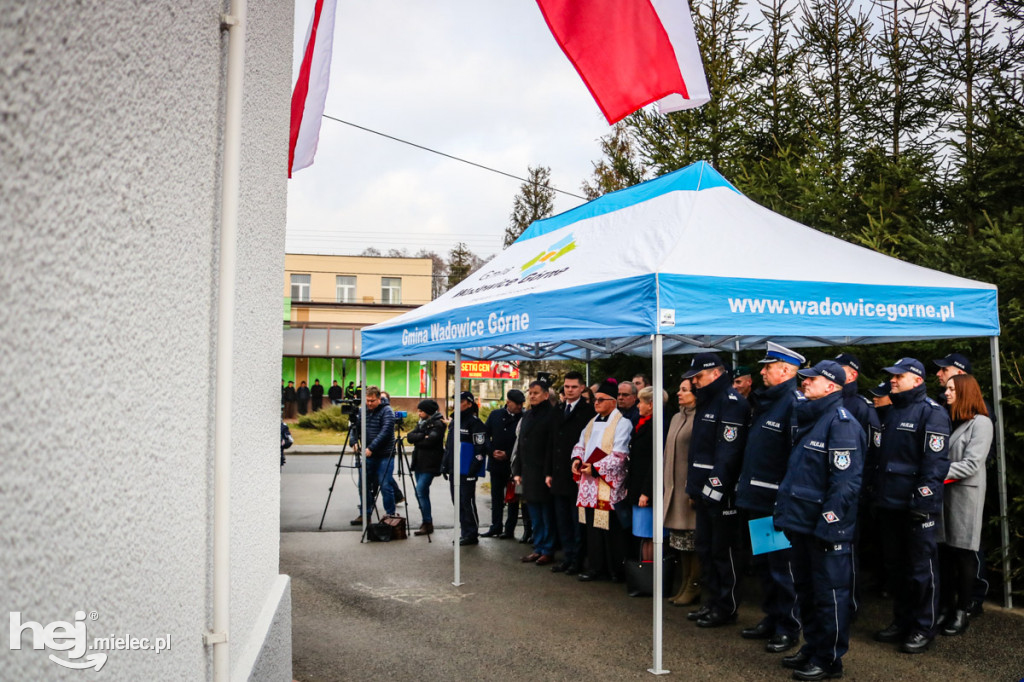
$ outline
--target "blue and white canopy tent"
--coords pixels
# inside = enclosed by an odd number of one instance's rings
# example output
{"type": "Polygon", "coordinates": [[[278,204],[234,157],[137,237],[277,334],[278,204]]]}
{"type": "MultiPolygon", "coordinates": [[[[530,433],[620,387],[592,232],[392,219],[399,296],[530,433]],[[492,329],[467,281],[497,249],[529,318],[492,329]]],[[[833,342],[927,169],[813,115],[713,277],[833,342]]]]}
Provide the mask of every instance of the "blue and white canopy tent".
{"type": "MultiPolygon", "coordinates": [[[[762,347],[768,339],[794,348],[990,336],[997,422],[1001,424],[998,340],[997,287],[913,265],[837,239],[772,212],[745,197],[706,162],[700,162],[659,178],[607,195],[556,216],[535,222],[508,248],[443,296],[410,312],[362,331],[362,359],[404,359],[455,360],[457,383],[461,360],[564,359],[592,360],[620,352],[652,356],[655,393],[662,391],[662,355],[711,350],[729,352],[762,347]]],[[[661,442],[655,447],[655,539],[661,538],[661,442]]],[[[1003,546],[1007,545],[1004,439],[998,434],[1003,546]]],[[[660,599],[655,599],[655,672],[661,672],[660,599]]],[[[1004,552],[1005,602],[1010,603],[1009,565],[1004,552]]],[[[663,419],[661,401],[655,401],[655,425],[663,419]]],[[[459,550],[456,542],[455,583],[459,584],[459,550]]]]}

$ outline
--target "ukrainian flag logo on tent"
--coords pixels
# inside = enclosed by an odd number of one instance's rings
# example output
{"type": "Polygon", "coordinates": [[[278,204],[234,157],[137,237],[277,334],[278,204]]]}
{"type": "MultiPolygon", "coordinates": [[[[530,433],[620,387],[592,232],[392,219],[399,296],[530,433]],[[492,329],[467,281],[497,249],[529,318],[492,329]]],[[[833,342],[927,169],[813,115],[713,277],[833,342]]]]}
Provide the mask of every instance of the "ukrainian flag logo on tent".
{"type": "Polygon", "coordinates": [[[536,256],[521,267],[521,271],[520,278],[522,279],[542,269],[576,248],[574,234],[570,234],[541,252],[536,256]]]}

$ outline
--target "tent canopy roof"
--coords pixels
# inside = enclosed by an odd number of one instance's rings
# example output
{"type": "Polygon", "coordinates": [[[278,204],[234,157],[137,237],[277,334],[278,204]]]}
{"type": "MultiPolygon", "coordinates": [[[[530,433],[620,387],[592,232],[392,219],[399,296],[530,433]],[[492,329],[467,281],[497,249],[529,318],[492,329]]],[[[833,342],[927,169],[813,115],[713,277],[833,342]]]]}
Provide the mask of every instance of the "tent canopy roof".
{"type": "Polygon", "coordinates": [[[364,359],[452,359],[457,348],[467,358],[489,359],[596,358],[624,352],[649,355],[651,334],[665,334],[665,353],[688,353],[703,349],[734,351],[761,346],[768,338],[792,347],[859,344],[924,339],[999,335],[996,287],[916,266],[848,243],[792,221],[749,200],[704,161],[601,198],[531,225],[516,242],[443,296],[402,316],[363,330],[364,359]]]}

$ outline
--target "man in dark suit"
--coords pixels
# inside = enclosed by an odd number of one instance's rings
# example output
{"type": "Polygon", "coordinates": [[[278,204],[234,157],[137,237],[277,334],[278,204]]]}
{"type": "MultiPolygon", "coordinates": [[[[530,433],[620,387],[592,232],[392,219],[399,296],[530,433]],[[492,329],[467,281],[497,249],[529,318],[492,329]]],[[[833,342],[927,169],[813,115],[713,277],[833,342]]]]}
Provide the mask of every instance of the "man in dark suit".
{"type": "Polygon", "coordinates": [[[581,397],[584,386],[584,379],[581,373],[573,371],[566,374],[563,385],[565,401],[559,405],[549,469],[556,527],[564,555],[563,561],[552,567],[552,571],[576,575],[581,569],[585,553],[583,545],[584,539],[583,526],[579,525],[576,504],[578,487],[571,470],[573,448],[579,440],[582,431],[595,414],[594,407],[581,397]]]}

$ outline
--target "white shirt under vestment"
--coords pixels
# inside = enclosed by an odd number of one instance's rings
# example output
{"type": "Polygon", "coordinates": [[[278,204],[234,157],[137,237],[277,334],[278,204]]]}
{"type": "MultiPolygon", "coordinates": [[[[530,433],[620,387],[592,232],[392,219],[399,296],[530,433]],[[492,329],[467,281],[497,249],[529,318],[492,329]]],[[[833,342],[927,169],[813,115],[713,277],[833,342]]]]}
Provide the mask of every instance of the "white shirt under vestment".
{"type": "Polygon", "coordinates": [[[601,448],[607,429],[614,424],[611,452],[593,464],[596,476],[582,475],[579,484],[577,506],[597,509],[604,506],[599,498],[600,481],[606,483],[611,489],[609,502],[612,507],[626,497],[625,479],[627,472],[629,443],[632,432],[632,423],[616,410],[609,416],[608,421],[596,421],[596,416],[584,429],[577,444],[575,445],[571,456],[586,462],[595,449],[601,448]]]}

